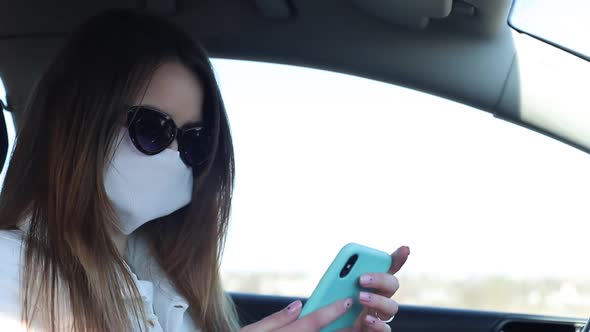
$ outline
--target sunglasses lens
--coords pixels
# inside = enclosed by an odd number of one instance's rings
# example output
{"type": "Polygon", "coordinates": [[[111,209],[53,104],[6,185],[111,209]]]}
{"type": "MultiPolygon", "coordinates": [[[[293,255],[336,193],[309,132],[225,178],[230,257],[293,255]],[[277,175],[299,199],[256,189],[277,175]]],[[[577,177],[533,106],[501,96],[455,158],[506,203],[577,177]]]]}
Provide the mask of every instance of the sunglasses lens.
{"type": "Polygon", "coordinates": [[[179,141],[180,144],[181,156],[185,163],[191,166],[199,166],[207,161],[209,154],[210,139],[204,128],[193,128],[183,132],[182,137],[179,141]]]}
{"type": "Polygon", "coordinates": [[[175,132],[175,127],[172,121],[170,121],[163,115],[149,109],[138,109],[131,121],[130,127],[130,131],[134,137],[137,144],[147,153],[158,153],[164,149],[173,141],[175,132]]]}

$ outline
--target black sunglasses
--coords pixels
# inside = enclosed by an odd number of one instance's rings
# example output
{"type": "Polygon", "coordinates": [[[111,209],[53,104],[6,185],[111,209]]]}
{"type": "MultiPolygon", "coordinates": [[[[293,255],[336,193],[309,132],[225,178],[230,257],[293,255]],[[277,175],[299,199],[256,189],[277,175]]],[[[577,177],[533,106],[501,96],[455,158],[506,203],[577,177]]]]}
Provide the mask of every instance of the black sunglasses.
{"type": "Polygon", "coordinates": [[[178,142],[178,148],[182,161],[190,167],[202,166],[208,160],[211,140],[208,130],[205,126],[195,126],[188,128],[178,128],[171,117],[167,114],[155,109],[145,106],[133,106],[129,108],[127,116],[127,122],[130,139],[138,150],[147,155],[154,155],[159,153],[166,149],[176,138],[178,142]]]}

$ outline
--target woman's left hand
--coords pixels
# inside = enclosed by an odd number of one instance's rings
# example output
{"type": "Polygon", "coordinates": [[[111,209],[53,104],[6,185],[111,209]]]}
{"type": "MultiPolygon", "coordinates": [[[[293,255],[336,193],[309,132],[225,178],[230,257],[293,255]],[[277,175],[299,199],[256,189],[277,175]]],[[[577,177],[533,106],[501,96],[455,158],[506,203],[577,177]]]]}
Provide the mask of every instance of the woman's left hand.
{"type": "Polygon", "coordinates": [[[368,331],[387,332],[392,330],[386,322],[385,322],[397,314],[398,308],[398,304],[391,298],[399,288],[399,280],[393,275],[399,271],[406,261],[411,250],[406,246],[402,246],[391,255],[392,259],[392,265],[388,273],[370,273],[361,276],[359,280],[361,287],[371,289],[371,292],[360,292],[358,300],[365,307],[354,324],[353,332],[368,331]]]}

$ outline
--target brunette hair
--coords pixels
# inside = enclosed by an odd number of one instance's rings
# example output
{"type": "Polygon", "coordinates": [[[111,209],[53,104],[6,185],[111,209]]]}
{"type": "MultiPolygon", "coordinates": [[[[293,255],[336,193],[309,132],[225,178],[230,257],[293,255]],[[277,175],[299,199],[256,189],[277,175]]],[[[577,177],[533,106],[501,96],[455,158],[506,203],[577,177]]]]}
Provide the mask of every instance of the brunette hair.
{"type": "Polygon", "coordinates": [[[227,231],[234,180],[234,155],[228,121],[219,89],[207,54],[186,32],[165,19],[143,12],[118,9],[105,12],[91,18],[72,34],[32,91],[19,130],[0,198],[0,229],[11,229],[26,217],[30,222],[24,241],[24,266],[22,276],[23,303],[22,320],[30,325],[37,309],[46,312],[41,314],[52,331],[62,330],[60,311],[64,305],[72,314],[71,328],[76,331],[128,331],[132,329],[134,319],[146,320],[138,291],[111,237],[118,222],[104,188],[105,170],[113,154],[125,108],[141,91],[157,67],[167,61],[176,61],[192,72],[202,83],[205,95],[203,109],[204,115],[212,129],[211,157],[205,167],[194,170],[192,203],[168,216],[151,221],[136,230],[147,238],[154,255],[168,278],[189,303],[189,313],[197,325],[205,331],[231,331],[239,328],[233,304],[222,288],[219,271],[221,256],[227,231]],[[126,295],[134,299],[131,304],[125,301],[126,295]],[[135,317],[128,315],[131,307],[135,317]]]}

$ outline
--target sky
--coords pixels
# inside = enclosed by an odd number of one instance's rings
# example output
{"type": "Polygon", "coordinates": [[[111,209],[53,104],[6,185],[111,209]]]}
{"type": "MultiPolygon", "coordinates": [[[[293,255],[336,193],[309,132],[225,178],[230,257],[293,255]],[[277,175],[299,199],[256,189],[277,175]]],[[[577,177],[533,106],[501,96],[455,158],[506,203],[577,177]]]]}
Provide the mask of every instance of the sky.
{"type": "Polygon", "coordinates": [[[222,266],[228,271],[254,271],[285,272],[321,275],[341,246],[349,242],[356,242],[390,252],[401,245],[410,245],[412,254],[404,269],[407,273],[438,275],[457,278],[497,274],[518,278],[547,277],[590,277],[590,268],[580,263],[587,254],[588,215],[586,195],[590,186],[590,158],[586,153],[529,130],[495,118],[487,113],[424,93],[352,76],[289,66],[229,60],[215,60],[214,64],[229,114],[236,152],[236,183],[231,229],[222,266]]]}

